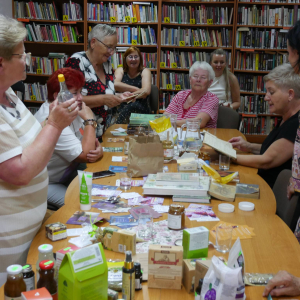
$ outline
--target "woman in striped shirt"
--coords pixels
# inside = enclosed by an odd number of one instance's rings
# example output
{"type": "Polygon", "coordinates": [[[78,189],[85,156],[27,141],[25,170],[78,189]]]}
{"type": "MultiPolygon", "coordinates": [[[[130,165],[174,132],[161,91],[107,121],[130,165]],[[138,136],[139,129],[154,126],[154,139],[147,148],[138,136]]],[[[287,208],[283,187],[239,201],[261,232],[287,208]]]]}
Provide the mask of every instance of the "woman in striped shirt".
{"type": "Polygon", "coordinates": [[[198,120],[202,119],[201,124],[201,128],[205,127],[216,128],[218,113],[219,100],[216,95],[208,91],[208,89],[215,78],[215,74],[211,66],[206,62],[202,62],[196,61],[189,70],[189,76],[191,89],[179,92],[176,95],[172,100],[165,112],[177,115],[177,126],[180,126],[186,122],[186,120],[198,120]]]}

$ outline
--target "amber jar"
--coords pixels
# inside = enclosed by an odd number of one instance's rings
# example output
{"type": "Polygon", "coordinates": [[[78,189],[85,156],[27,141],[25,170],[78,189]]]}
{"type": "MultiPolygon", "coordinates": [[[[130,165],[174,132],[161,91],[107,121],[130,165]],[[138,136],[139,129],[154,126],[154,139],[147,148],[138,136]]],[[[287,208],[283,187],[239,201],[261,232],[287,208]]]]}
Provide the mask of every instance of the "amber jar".
{"type": "Polygon", "coordinates": [[[40,268],[39,273],[40,277],[37,283],[37,288],[45,287],[51,295],[53,298],[53,300],[57,300],[58,299],[57,290],[57,284],[54,278],[54,262],[49,260],[44,260],[39,263],[40,268]]]}
{"type": "Polygon", "coordinates": [[[168,219],[168,228],[172,230],[180,230],[184,229],[185,225],[185,208],[183,205],[177,204],[172,204],[169,206],[168,219]]]}
{"type": "Polygon", "coordinates": [[[17,299],[15,300],[21,299],[21,293],[26,291],[26,285],[23,279],[22,269],[22,265],[12,265],[7,268],[7,280],[4,286],[4,293],[5,299],[17,299]]]}
{"type": "Polygon", "coordinates": [[[164,140],[162,143],[164,151],[164,159],[167,160],[173,159],[174,155],[174,146],[172,142],[173,141],[170,141],[164,140]]]}

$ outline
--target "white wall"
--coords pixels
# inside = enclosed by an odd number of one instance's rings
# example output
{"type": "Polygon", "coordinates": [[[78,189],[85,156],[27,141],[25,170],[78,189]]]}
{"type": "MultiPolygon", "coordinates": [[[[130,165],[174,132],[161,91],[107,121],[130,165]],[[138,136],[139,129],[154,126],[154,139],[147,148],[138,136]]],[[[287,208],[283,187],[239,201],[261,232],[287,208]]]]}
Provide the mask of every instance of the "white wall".
{"type": "Polygon", "coordinates": [[[0,13],[7,16],[12,17],[12,0],[0,0],[0,13]]]}

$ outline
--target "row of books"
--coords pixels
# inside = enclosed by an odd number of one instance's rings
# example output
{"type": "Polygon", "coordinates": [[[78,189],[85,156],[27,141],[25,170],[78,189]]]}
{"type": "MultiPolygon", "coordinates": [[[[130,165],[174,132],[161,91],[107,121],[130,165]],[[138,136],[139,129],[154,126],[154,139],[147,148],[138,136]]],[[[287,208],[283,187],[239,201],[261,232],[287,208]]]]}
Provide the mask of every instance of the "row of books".
{"type": "Polygon", "coordinates": [[[172,100],[173,98],[176,94],[175,92],[162,92],[160,93],[159,102],[159,109],[165,110],[168,106],[172,100]]]}
{"type": "Polygon", "coordinates": [[[239,2],[245,2],[256,3],[256,2],[263,3],[261,2],[270,3],[299,3],[300,0],[263,0],[265,1],[257,0],[243,0],[239,2]]]}
{"type": "Polygon", "coordinates": [[[172,5],[165,5],[165,3],[162,7],[162,23],[196,24],[207,24],[211,25],[216,24],[231,24],[233,12],[233,8],[230,9],[230,15],[227,7],[215,7],[217,6],[209,7],[204,6],[206,5],[194,6],[177,6],[176,4],[172,5]]]}
{"type": "MultiPolygon", "coordinates": [[[[141,52],[141,53],[143,60],[143,66],[144,68],[155,69],[157,68],[157,53],[149,53],[141,52]]],[[[120,66],[123,66],[123,60],[124,52],[129,48],[123,48],[122,52],[121,50],[120,52],[120,48],[118,47],[116,52],[112,55],[111,60],[114,69],[115,69],[120,66]]]]}
{"type": "Polygon", "coordinates": [[[25,26],[27,30],[28,34],[27,41],[43,42],[54,42],[77,43],[77,36],[79,35],[77,27],[75,26],[56,24],[38,24],[39,25],[34,24],[26,24],[25,26]]]}
{"type": "Polygon", "coordinates": [[[174,89],[181,90],[190,89],[190,85],[189,74],[185,73],[165,72],[161,72],[160,75],[160,87],[161,89],[165,89],[176,90],[174,89]]]}
{"type": "MultiPolygon", "coordinates": [[[[160,59],[161,67],[172,68],[181,68],[186,69],[190,68],[195,61],[205,61],[209,63],[210,59],[210,53],[206,52],[194,51],[196,52],[189,52],[176,50],[172,51],[169,50],[165,51],[161,50],[160,59]]],[[[231,66],[231,52],[226,51],[227,61],[228,61],[228,65],[231,66]]]]}
{"type": "Polygon", "coordinates": [[[269,71],[273,69],[277,66],[288,62],[288,53],[280,53],[252,52],[242,52],[237,49],[235,57],[235,63],[234,70],[242,70],[265,71],[269,71]]]}
{"type": "Polygon", "coordinates": [[[30,66],[27,66],[27,73],[36,74],[45,74],[50,75],[57,70],[64,67],[65,63],[67,60],[69,56],[65,54],[58,55],[54,54],[54,55],[49,54],[49,56],[47,57],[37,57],[35,56],[31,57],[31,59],[30,66]]]}
{"type": "Polygon", "coordinates": [[[107,3],[100,2],[100,4],[96,4],[90,3],[87,4],[88,14],[88,20],[91,21],[114,22],[124,22],[128,23],[145,22],[158,22],[158,15],[157,6],[152,3],[148,2],[135,2],[127,4],[123,4],[107,3]]]}
{"type": "Polygon", "coordinates": [[[268,103],[264,100],[265,95],[248,95],[246,96],[242,96],[240,97],[241,101],[241,106],[240,104],[239,112],[249,114],[269,114],[269,107],[268,103]]]}
{"type": "Polygon", "coordinates": [[[244,134],[264,135],[268,135],[280,121],[282,119],[279,117],[272,117],[268,116],[266,117],[263,116],[259,117],[242,117],[242,119],[240,127],[240,131],[244,134]]]}
{"type": "Polygon", "coordinates": [[[245,74],[241,74],[237,73],[234,75],[237,77],[239,84],[241,93],[242,92],[252,92],[259,93],[266,92],[265,85],[265,83],[263,79],[264,76],[260,75],[245,74]]]}
{"type": "Polygon", "coordinates": [[[219,30],[200,29],[200,28],[195,29],[181,28],[180,27],[176,28],[166,28],[164,27],[161,32],[161,45],[186,46],[211,47],[232,47],[232,30],[223,28],[219,30]]]}
{"type": "Polygon", "coordinates": [[[148,25],[149,26],[145,28],[139,26],[137,27],[119,26],[116,28],[118,37],[118,44],[122,44],[143,45],[157,45],[155,30],[148,25]]]}
{"type": "Polygon", "coordinates": [[[243,6],[238,8],[237,25],[249,25],[272,26],[281,26],[286,27],[293,26],[295,22],[299,19],[300,14],[300,10],[298,10],[298,5],[295,5],[295,8],[286,8],[283,6],[279,8],[272,8],[268,5],[262,5],[261,9],[258,9],[255,5],[252,7],[247,7],[243,6]]]}
{"type": "Polygon", "coordinates": [[[63,20],[74,21],[76,21],[83,20],[83,16],[82,9],[80,5],[81,4],[75,3],[70,1],[70,3],[63,3],[63,20]]]}
{"type": "Polygon", "coordinates": [[[236,48],[244,48],[267,49],[287,49],[287,34],[288,30],[280,29],[281,30],[275,29],[265,29],[253,28],[243,27],[238,29],[236,33],[236,48]]]}
{"type": "Polygon", "coordinates": [[[45,84],[43,85],[38,82],[36,83],[24,83],[25,87],[25,100],[40,101],[47,101],[47,94],[48,96],[47,89],[47,85],[45,84]]]}

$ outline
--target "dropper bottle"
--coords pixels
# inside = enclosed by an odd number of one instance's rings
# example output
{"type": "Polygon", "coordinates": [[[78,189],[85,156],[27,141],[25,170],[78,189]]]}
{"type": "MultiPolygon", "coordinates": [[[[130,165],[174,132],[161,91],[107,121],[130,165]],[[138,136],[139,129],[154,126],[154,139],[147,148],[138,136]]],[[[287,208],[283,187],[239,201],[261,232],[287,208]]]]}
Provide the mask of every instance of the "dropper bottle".
{"type": "Polygon", "coordinates": [[[134,264],[132,260],[132,252],[130,251],[126,251],[125,254],[125,258],[124,265],[122,269],[123,273],[122,274],[122,297],[127,300],[134,300],[135,298],[135,271],[134,264]]]}

